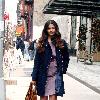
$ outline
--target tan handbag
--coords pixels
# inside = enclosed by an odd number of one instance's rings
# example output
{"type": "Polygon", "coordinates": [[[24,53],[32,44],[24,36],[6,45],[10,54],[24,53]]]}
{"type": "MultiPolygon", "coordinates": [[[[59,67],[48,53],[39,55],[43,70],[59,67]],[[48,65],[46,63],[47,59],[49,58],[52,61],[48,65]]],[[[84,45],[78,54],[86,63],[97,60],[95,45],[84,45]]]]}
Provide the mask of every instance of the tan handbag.
{"type": "Polygon", "coordinates": [[[35,87],[33,90],[33,84],[31,82],[28,90],[28,91],[26,95],[25,100],[37,100],[37,97],[36,86],[35,87]]]}

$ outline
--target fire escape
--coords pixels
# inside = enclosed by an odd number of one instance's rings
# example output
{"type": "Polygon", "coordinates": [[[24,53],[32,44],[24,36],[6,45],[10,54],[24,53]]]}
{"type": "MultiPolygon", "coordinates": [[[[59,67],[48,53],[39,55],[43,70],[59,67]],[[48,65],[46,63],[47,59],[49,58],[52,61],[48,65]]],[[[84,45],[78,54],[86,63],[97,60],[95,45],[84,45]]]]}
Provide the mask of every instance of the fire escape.
{"type": "Polygon", "coordinates": [[[33,0],[20,0],[19,3],[19,9],[17,9],[17,12],[19,13],[17,13],[19,17],[18,16],[18,20],[17,23],[18,21],[18,26],[22,25],[23,27],[24,25],[24,32],[20,35],[25,39],[30,39],[31,38],[32,40],[33,34],[33,0]]]}

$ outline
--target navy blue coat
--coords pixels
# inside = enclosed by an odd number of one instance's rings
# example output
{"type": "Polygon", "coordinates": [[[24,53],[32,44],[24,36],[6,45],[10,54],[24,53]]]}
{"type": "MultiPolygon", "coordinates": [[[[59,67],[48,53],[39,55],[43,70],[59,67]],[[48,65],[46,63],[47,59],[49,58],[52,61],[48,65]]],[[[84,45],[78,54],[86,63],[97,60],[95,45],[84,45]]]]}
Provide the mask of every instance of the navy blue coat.
{"type": "MultiPolygon", "coordinates": [[[[34,61],[34,65],[32,75],[32,80],[36,81],[37,89],[37,94],[40,96],[44,96],[45,92],[45,87],[47,78],[47,74],[48,66],[50,62],[50,59],[52,55],[52,51],[50,46],[48,42],[47,42],[44,44],[45,50],[43,53],[38,53],[40,52],[36,51],[36,55],[34,61]]],[[[63,49],[56,47],[56,54],[57,68],[57,72],[56,76],[55,85],[56,95],[59,96],[63,96],[64,92],[65,93],[64,89],[63,74],[67,74],[66,73],[68,67],[69,59],[69,55],[67,45],[67,44],[64,40],[64,47],[63,49]]]]}

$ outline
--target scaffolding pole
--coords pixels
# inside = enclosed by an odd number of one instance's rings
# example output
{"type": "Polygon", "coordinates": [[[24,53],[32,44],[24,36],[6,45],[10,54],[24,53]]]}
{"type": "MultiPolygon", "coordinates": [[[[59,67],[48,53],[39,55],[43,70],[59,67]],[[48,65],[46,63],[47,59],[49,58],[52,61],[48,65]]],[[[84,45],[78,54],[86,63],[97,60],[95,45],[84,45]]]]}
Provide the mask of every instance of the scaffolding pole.
{"type": "Polygon", "coordinates": [[[4,32],[4,23],[3,18],[4,10],[5,0],[0,0],[0,88],[2,91],[0,93],[0,100],[6,100],[6,91],[4,78],[3,71],[3,46],[4,32]]]}

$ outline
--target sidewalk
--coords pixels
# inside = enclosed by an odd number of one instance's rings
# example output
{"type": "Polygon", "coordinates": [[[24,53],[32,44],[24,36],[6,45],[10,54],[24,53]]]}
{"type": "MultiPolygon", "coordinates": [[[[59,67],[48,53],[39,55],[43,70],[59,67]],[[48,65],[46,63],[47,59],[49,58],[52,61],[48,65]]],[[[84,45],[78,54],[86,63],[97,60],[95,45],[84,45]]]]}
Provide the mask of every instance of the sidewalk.
{"type": "Polygon", "coordinates": [[[85,62],[78,62],[77,64],[77,58],[75,57],[70,57],[69,67],[67,73],[68,71],[68,75],[74,78],[79,81],[83,84],[87,86],[95,91],[100,94],[100,80],[99,82],[100,78],[100,62],[93,62],[93,65],[88,65],[83,63],[85,62]]]}
{"type": "MultiPolygon", "coordinates": [[[[67,75],[64,76],[65,84],[65,89],[66,95],[65,93],[64,97],[58,97],[58,100],[100,100],[100,95],[97,93],[93,91],[84,85],[77,81],[67,75]]],[[[17,80],[17,85],[7,85],[6,87],[7,91],[7,95],[6,95],[8,99],[6,100],[26,100],[24,99],[27,92],[27,91],[29,84],[30,80],[31,82],[31,78],[29,77],[24,78],[22,77],[15,77],[13,78],[17,80]]],[[[39,100],[39,96],[38,99],[39,100]]]]}
{"type": "MultiPolygon", "coordinates": [[[[62,97],[58,97],[58,100],[100,100],[100,95],[96,90],[96,92],[89,88],[91,87],[88,87],[92,85],[93,87],[94,85],[94,87],[99,89],[100,87],[99,81],[100,79],[100,68],[99,64],[97,65],[85,65],[81,63],[83,62],[78,62],[77,64],[76,59],[75,57],[71,57],[70,59],[71,59],[70,61],[67,75],[64,75],[65,87],[66,94],[65,94],[63,98],[62,97]],[[89,85],[84,84],[85,82],[89,84],[89,85]],[[79,79],[77,82],[77,78],[79,79]],[[81,80],[83,81],[80,81],[81,80]]],[[[5,100],[25,100],[25,96],[27,92],[27,90],[31,80],[31,76],[30,76],[33,66],[33,62],[25,62],[18,67],[16,67],[16,70],[14,72],[10,73],[10,79],[9,77],[4,80],[8,80],[6,82],[6,95],[7,99],[5,100]]],[[[39,96],[38,99],[39,100],[39,96]]]]}

